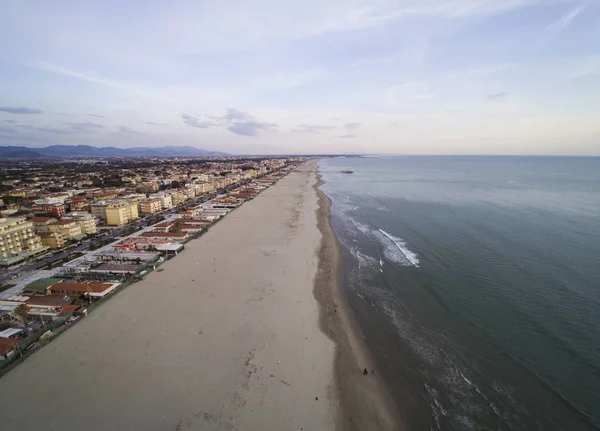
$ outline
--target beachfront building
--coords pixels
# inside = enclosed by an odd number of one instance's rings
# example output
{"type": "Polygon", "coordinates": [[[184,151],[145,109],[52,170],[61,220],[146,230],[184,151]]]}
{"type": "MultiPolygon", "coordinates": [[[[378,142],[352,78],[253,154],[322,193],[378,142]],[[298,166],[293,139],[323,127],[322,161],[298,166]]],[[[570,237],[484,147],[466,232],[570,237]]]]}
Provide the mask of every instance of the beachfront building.
{"type": "Polygon", "coordinates": [[[106,225],[122,226],[138,218],[138,206],[136,202],[130,202],[123,200],[119,200],[108,203],[106,207],[106,225]]]}
{"type": "Polygon", "coordinates": [[[79,212],[73,212],[67,216],[63,217],[63,220],[70,220],[78,224],[81,230],[82,234],[87,235],[93,235],[97,233],[97,226],[95,218],[91,214],[87,213],[79,212]]]}
{"type": "Polygon", "coordinates": [[[35,234],[33,223],[27,220],[23,217],[17,217],[15,218],[0,218],[0,258],[5,258],[9,256],[25,252],[33,253],[44,250],[40,237],[35,234]]]}
{"type": "Polygon", "coordinates": [[[74,221],[70,220],[61,220],[51,223],[49,226],[50,232],[57,232],[63,234],[67,240],[80,240],[83,236],[80,225],[74,221]]]}
{"type": "Polygon", "coordinates": [[[182,204],[189,198],[183,190],[177,190],[172,193],[172,202],[174,206],[176,206],[182,204]]]}
{"type": "Polygon", "coordinates": [[[139,205],[140,213],[145,214],[152,214],[161,211],[162,208],[161,199],[157,197],[152,197],[140,202],[139,205]]]}
{"type": "Polygon", "coordinates": [[[173,205],[171,194],[163,192],[155,195],[152,195],[151,198],[154,197],[158,197],[160,200],[162,209],[167,209],[172,207],[173,205]]]}
{"type": "Polygon", "coordinates": [[[38,235],[41,239],[43,245],[53,249],[61,248],[66,245],[66,240],[64,235],[60,232],[51,232],[39,232],[38,235]]]}
{"type": "Polygon", "coordinates": [[[99,202],[98,202],[90,204],[90,212],[92,216],[97,218],[103,221],[106,221],[106,215],[107,203],[103,201],[99,202]]]}
{"type": "Polygon", "coordinates": [[[50,232],[50,225],[55,222],[57,221],[57,219],[52,217],[34,217],[30,219],[30,222],[32,222],[34,227],[34,231],[39,234],[39,233],[44,232],[50,232]]]}

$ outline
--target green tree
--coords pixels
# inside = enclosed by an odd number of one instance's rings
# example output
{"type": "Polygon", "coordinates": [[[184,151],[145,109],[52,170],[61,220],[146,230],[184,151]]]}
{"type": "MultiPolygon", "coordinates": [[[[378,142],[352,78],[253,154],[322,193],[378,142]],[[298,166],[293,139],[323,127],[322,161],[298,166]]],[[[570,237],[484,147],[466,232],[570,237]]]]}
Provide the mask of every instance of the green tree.
{"type": "Polygon", "coordinates": [[[22,320],[24,324],[27,323],[28,315],[28,308],[26,304],[20,304],[15,308],[13,312],[17,318],[18,317],[21,321],[22,320]]]}

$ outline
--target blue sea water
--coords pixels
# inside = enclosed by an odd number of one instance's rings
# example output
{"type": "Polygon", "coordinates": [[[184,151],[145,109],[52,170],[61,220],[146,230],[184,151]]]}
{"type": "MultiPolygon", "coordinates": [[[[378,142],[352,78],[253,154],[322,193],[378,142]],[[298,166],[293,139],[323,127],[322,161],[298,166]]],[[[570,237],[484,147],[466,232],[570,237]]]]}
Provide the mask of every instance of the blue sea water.
{"type": "Polygon", "coordinates": [[[384,375],[409,430],[600,430],[600,158],[516,157],[382,157],[325,159],[319,163],[326,183],[320,187],[332,200],[332,224],[342,246],[345,294],[377,362],[374,366],[384,375]],[[354,170],[352,175],[335,172],[344,169],[354,170]]]}

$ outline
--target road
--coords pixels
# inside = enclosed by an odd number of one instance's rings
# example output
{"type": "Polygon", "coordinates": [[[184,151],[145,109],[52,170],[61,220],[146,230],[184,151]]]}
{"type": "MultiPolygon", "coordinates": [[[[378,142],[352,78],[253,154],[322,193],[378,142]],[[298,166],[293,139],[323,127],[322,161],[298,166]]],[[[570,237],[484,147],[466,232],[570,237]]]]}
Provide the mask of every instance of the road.
{"type": "Polygon", "coordinates": [[[0,286],[6,284],[11,284],[11,278],[25,276],[30,272],[41,269],[46,266],[57,262],[74,253],[87,251],[91,247],[97,246],[100,242],[108,243],[113,239],[121,236],[124,232],[150,226],[157,222],[153,219],[157,216],[169,217],[180,211],[199,205],[209,200],[214,198],[219,194],[223,194],[240,187],[247,185],[251,181],[247,180],[237,184],[228,186],[222,189],[199,198],[193,199],[187,202],[143,218],[134,223],[123,226],[108,232],[70,246],[62,250],[53,252],[44,256],[37,258],[31,262],[13,269],[0,268],[0,286]]]}
{"type": "Polygon", "coordinates": [[[155,216],[166,216],[173,215],[178,212],[200,204],[217,196],[213,193],[200,198],[194,199],[172,208],[156,213],[152,216],[145,217],[134,223],[123,226],[95,237],[70,246],[62,250],[53,252],[44,256],[38,258],[31,262],[13,269],[0,269],[0,285],[6,284],[10,284],[12,277],[18,277],[57,262],[74,253],[87,251],[91,246],[92,248],[102,242],[109,242],[113,239],[121,236],[125,231],[136,230],[156,223],[155,216]]]}

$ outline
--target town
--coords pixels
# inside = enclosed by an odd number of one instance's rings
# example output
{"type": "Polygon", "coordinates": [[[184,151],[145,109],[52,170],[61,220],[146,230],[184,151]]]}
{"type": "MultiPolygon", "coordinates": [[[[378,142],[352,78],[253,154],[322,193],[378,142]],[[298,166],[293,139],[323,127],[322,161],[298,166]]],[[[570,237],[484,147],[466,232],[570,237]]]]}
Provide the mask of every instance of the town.
{"type": "Polygon", "coordinates": [[[15,161],[0,164],[0,337],[0,376],[43,345],[49,342],[115,293],[143,278],[151,271],[161,271],[160,265],[184,250],[185,243],[199,236],[231,211],[275,183],[307,158],[289,158],[262,157],[244,158],[224,157],[218,158],[128,158],[74,160],[15,161]]]}

